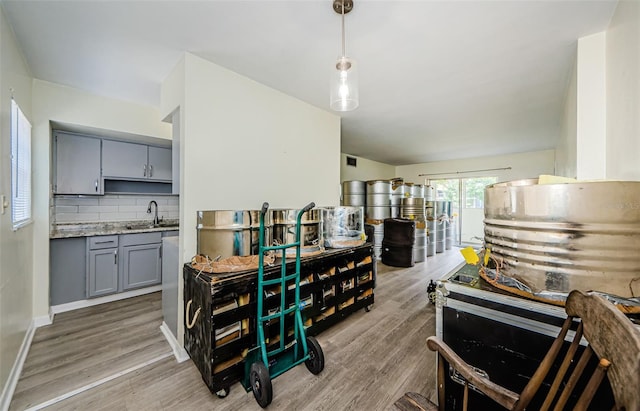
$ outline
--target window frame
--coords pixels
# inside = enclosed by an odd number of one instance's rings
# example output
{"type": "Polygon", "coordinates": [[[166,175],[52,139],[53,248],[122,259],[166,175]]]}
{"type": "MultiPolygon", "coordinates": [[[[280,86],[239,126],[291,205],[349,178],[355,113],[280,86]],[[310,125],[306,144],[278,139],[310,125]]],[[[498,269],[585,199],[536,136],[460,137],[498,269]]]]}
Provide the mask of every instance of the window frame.
{"type": "Polygon", "coordinates": [[[33,176],[32,169],[32,147],[31,134],[32,126],[16,102],[12,97],[11,102],[10,131],[11,168],[10,172],[11,180],[11,217],[13,232],[32,223],[32,207],[33,203],[32,180],[33,176]]]}

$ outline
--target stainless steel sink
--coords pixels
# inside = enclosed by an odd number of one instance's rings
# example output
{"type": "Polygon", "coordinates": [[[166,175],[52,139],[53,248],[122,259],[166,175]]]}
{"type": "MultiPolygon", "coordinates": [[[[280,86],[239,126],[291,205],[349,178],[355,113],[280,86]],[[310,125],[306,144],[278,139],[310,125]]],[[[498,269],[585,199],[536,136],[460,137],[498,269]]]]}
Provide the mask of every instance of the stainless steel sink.
{"type": "Polygon", "coordinates": [[[150,222],[141,222],[139,223],[134,223],[126,224],[124,227],[125,230],[143,230],[161,228],[173,228],[178,229],[179,225],[175,222],[161,222],[157,224],[153,224],[150,222]]]}

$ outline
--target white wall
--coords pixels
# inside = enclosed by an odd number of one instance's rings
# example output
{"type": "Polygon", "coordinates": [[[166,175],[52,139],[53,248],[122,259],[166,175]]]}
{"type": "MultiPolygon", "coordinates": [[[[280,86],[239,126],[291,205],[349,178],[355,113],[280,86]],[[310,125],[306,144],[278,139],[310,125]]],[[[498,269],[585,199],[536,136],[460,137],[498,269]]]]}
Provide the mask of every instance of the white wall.
{"type": "Polygon", "coordinates": [[[606,115],[607,109],[606,80],[606,60],[605,55],[606,33],[602,32],[583,37],[578,40],[577,63],[577,117],[576,134],[577,138],[576,149],[576,175],[579,180],[598,179],[606,179],[606,115]]]}
{"type": "Polygon", "coordinates": [[[496,176],[499,181],[506,181],[537,177],[541,174],[554,174],[554,165],[555,159],[554,150],[539,151],[488,157],[482,157],[408,165],[396,167],[396,177],[402,177],[405,181],[424,184],[426,178],[434,179],[478,177],[485,176],[496,176]],[[467,173],[466,171],[502,168],[511,167],[511,170],[480,171],[467,173]],[[418,174],[430,174],[432,177],[419,177],[418,174]]]}
{"type": "Polygon", "coordinates": [[[574,63],[566,93],[563,114],[561,133],[558,145],[556,148],[555,159],[555,171],[557,175],[572,178],[576,178],[577,174],[577,161],[576,157],[577,149],[577,65],[574,63]]]}
{"type": "Polygon", "coordinates": [[[607,159],[606,170],[607,178],[625,180],[640,180],[640,168],[638,159],[640,158],[640,2],[636,0],[620,0],[607,31],[606,46],[606,55],[607,73],[606,77],[607,93],[607,136],[606,151],[607,159]]]}
{"type": "Polygon", "coordinates": [[[351,181],[355,180],[363,181],[381,179],[392,179],[395,175],[395,166],[348,154],[342,153],[340,163],[340,181],[351,181]],[[357,162],[357,166],[355,167],[346,165],[346,160],[347,156],[356,158],[357,162]]]}
{"type": "MultiPolygon", "coordinates": [[[[181,146],[180,220],[181,234],[181,245],[180,265],[189,260],[196,252],[196,212],[200,210],[223,209],[259,209],[264,201],[270,202],[272,208],[299,208],[313,200],[319,205],[337,205],[339,201],[340,175],[340,117],[324,111],[188,53],[163,84],[161,108],[164,117],[180,106],[181,146]],[[184,88],[183,94],[178,90],[182,84],[184,88]]],[[[179,321],[178,341],[182,342],[182,321],[179,321]]],[[[182,299],[182,282],[179,282],[179,298],[182,299]]],[[[183,315],[180,302],[179,319],[183,315]]]]}
{"type": "Polygon", "coordinates": [[[35,166],[33,186],[34,194],[34,240],[33,245],[35,266],[33,291],[34,297],[33,311],[36,317],[48,314],[49,303],[49,222],[51,155],[51,121],[116,132],[171,139],[171,125],[161,121],[160,113],[157,108],[94,95],[84,91],[40,80],[33,80],[33,153],[35,166]]]}
{"type": "MultiPolygon", "coordinates": [[[[8,402],[7,382],[21,345],[32,320],[32,297],[33,225],[29,225],[12,232],[11,210],[7,209],[5,213],[0,215],[0,393],[0,409],[8,402]]],[[[11,199],[10,158],[10,124],[11,88],[15,100],[29,120],[33,122],[32,107],[32,79],[28,68],[0,5],[0,194],[5,195],[7,199],[11,199]]]]}

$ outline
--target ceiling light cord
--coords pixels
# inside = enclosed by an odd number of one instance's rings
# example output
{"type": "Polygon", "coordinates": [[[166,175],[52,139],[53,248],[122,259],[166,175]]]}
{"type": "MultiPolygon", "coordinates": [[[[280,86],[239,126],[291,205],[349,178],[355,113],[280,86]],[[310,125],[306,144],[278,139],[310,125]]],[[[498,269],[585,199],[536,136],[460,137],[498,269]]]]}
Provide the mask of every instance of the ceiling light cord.
{"type": "Polygon", "coordinates": [[[344,4],[344,0],[342,0],[341,4],[342,10],[341,14],[342,34],[342,57],[346,57],[346,52],[345,31],[345,19],[344,4]]]}

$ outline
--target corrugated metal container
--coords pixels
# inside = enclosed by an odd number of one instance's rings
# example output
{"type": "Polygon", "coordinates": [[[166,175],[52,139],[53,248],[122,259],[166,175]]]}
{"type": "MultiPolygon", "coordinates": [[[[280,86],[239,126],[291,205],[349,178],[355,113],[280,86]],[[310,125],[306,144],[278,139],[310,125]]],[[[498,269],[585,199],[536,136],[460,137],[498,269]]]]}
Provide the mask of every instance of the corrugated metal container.
{"type": "MultiPolygon", "coordinates": [[[[300,229],[300,245],[303,254],[320,251],[324,249],[322,220],[322,211],[318,208],[314,208],[302,214],[300,229]]],[[[289,244],[295,242],[296,238],[296,221],[299,209],[270,209],[273,223],[273,242],[279,244],[289,244]]],[[[295,253],[295,249],[291,248],[287,250],[287,255],[295,253]]]]}
{"type": "Polygon", "coordinates": [[[492,255],[502,259],[504,266],[499,270],[501,274],[515,279],[530,288],[533,294],[567,293],[574,289],[586,291],[594,290],[627,298],[640,296],[640,182],[605,181],[539,185],[537,179],[494,184],[485,189],[485,244],[491,248],[492,255]]]}
{"type": "MultiPolygon", "coordinates": [[[[207,255],[211,258],[222,257],[256,255],[259,251],[259,210],[210,210],[210,211],[197,211],[197,253],[207,255]]],[[[272,245],[271,216],[268,212],[265,216],[265,237],[266,245],[272,245]]]]}
{"type": "Polygon", "coordinates": [[[346,181],[342,182],[341,204],[345,206],[359,206],[365,207],[366,185],[366,181],[361,181],[355,180],[353,181],[346,181]]]}
{"type": "Polygon", "coordinates": [[[390,180],[372,180],[367,181],[366,196],[366,218],[372,220],[383,220],[391,217],[391,200],[392,186],[390,180]]]}

